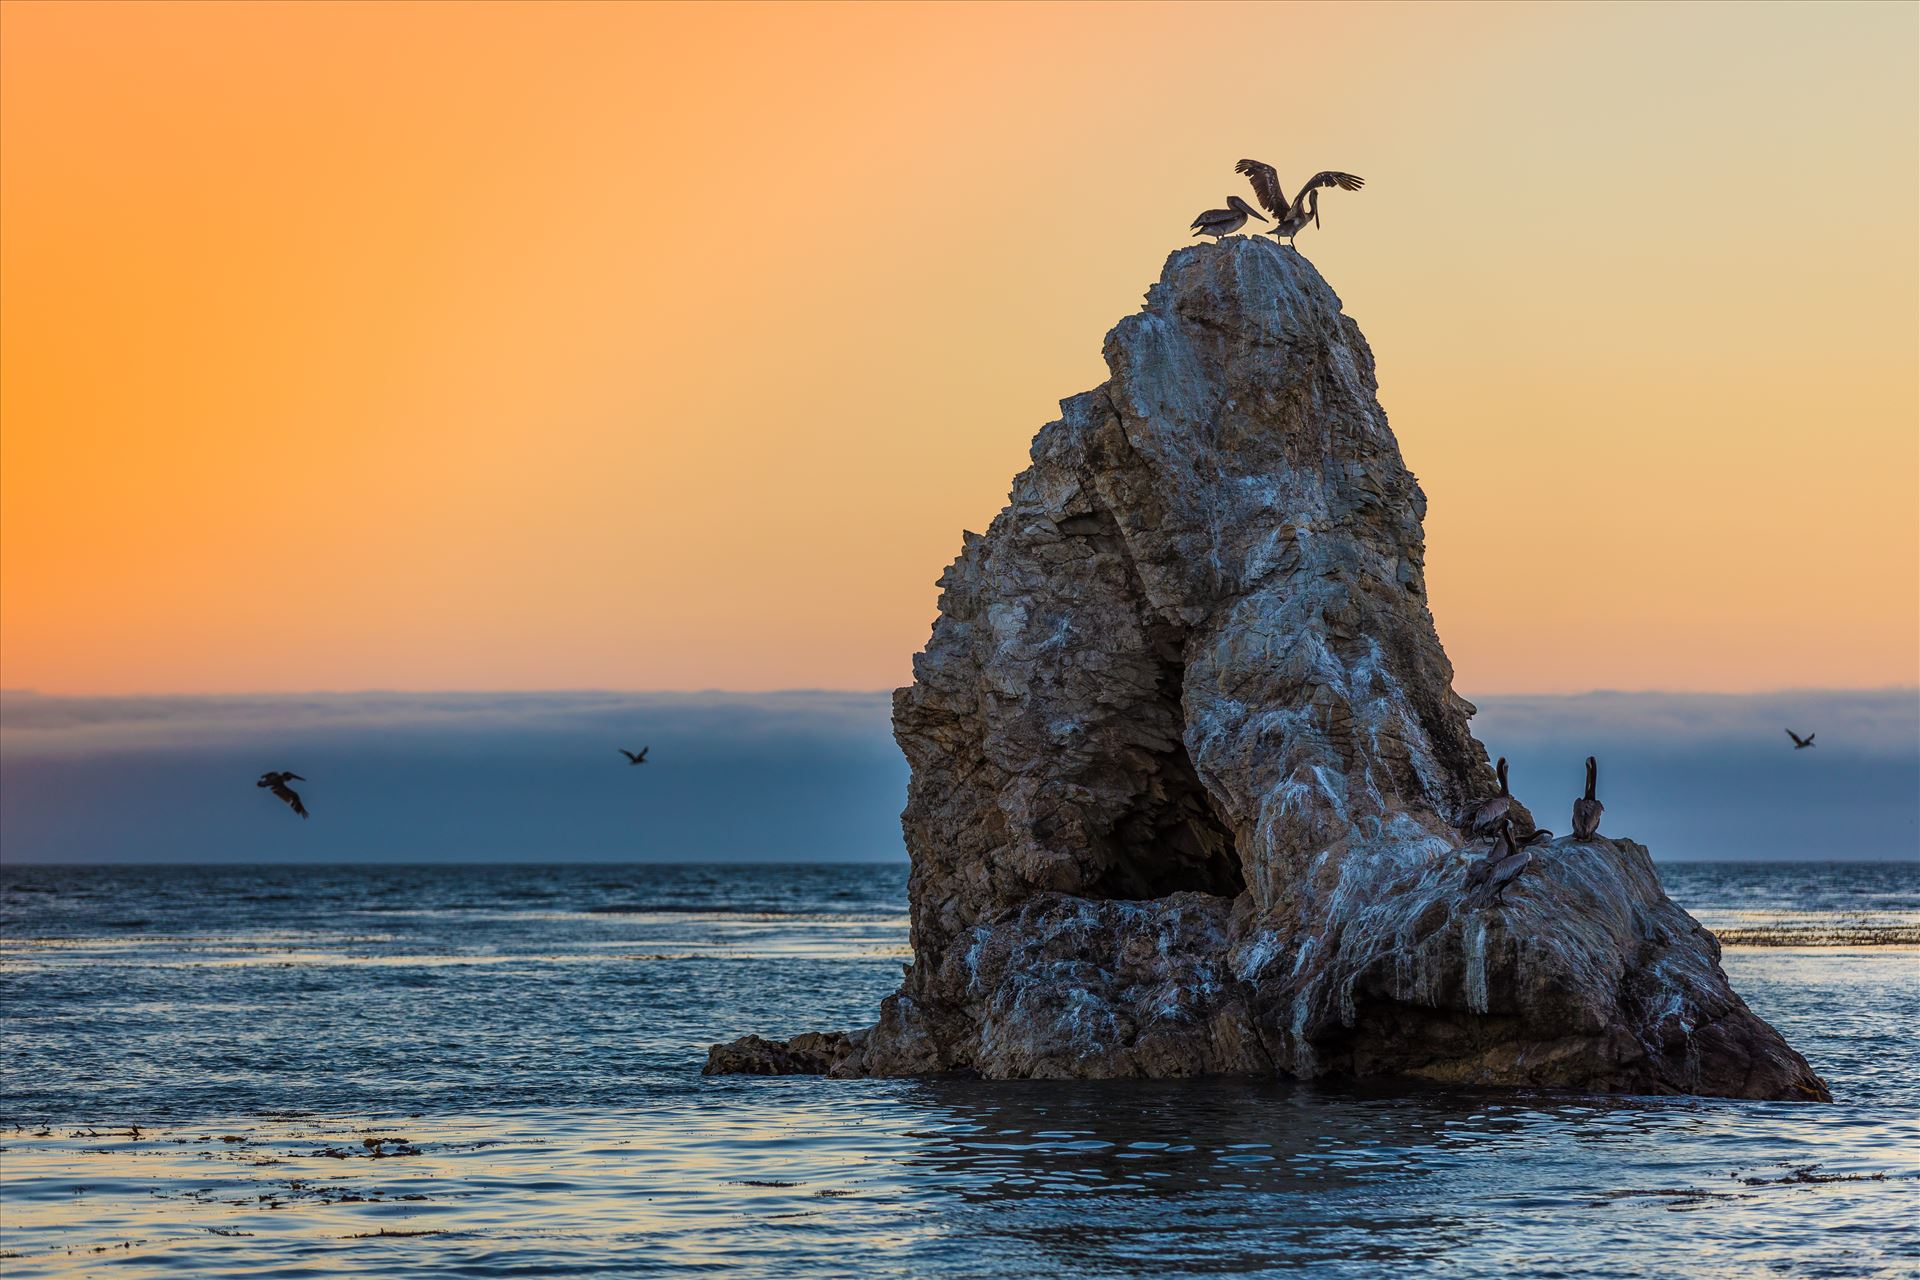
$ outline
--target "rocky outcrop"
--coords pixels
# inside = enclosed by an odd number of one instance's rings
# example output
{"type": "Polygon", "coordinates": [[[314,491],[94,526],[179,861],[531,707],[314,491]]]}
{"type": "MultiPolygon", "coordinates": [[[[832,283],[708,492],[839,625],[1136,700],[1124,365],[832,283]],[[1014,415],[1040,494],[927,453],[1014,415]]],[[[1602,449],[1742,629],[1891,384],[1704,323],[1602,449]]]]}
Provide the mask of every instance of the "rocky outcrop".
{"type": "Polygon", "coordinates": [[[711,1046],[706,1074],[749,1074],[772,1075],[829,1074],[865,1043],[866,1032],[818,1032],[800,1034],[785,1042],[771,1041],[750,1034],[730,1044],[711,1046]]]}
{"type": "MultiPolygon", "coordinates": [[[[1665,898],[1646,850],[1623,839],[1535,844],[1533,866],[1493,903],[1463,890],[1467,869],[1488,851],[1453,824],[1498,789],[1425,602],[1421,494],[1378,403],[1371,350],[1331,289],[1298,253],[1267,240],[1235,238],[1176,251],[1143,308],[1107,335],[1108,383],[1063,404],[1063,418],[1041,429],[1007,507],[947,571],[934,634],[894,704],[894,732],[913,769],[906,812],[914,965],[869,1032],[716,1046],[708,1068],[896,1075],[969,1070],[989,1076],[1175,1076],[1201,1073],[1402,1074],[1447,1081],[1776,1098],[1826,1097],[1809,1066],[1727,987],[1714,938],[1665,898]]],[[[1534,822],[1517,801],[1510,813],[1521,836],[1534,822]]]]}

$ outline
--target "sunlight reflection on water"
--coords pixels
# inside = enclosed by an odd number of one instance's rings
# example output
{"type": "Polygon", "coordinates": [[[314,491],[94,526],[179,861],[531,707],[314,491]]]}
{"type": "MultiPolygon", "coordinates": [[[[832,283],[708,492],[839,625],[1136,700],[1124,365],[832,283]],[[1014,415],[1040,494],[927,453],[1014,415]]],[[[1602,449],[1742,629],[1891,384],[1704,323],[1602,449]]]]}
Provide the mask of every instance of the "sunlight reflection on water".
{"type": "Polygon", "coordinates": [[[1372,1266],[1448,1259],[1455,1274],[1501,1276],[1554,1261],[1568,1274],[1639,1274],[1684,1239],[1691,1274],[1893,1275],[1920,1243],[1887,1214],[1914,1205],[1916,1128],[1909,1118],[1779,1105],[1577,1100],[1427,1093],[1404,1097],[1233,1082],[996,1085],[969,1081],[861,1082],[746,1079],[713,1082],[703,1097],[662,1107],[591,1112],[528,1109],[453,1118],[258,1118],[237,1126],[6,1135],[8,1276],[59,1276],[93,1249],[115,1254],[117,1273],[206,1274],[233,1261],[256,1274],[371,1274],[429,1256],[436,1274],[680,1273],[712,1265],[832,1276],[857,1256],[861,1274],[975,1276],[1049,1273],[1139,1275],[1309,1267],[1317,1274],[1370,1274],[1372,1266]],[[1833,1242],[1851,1233],[1872,1244],[1849,1255],[1833,1242]]]}
{"type": "Polygon", "coordinates": [[[0,989],[11,1013],[1,1073],[11,1128],[0,1136],[0,1250],[7,1279],[105,1272],[142,1276],[488,1275],[1155,1276],[1279,1273],[1340,1277],[1435,1271],[1457,1276],[1906,1276],[1919,1265],[1920,963],[1900,949],[1731,948],[1725,964],[1736,985],[1834,1084],[1836,1106],[1314,1087],[1250,1081],[1117,1082],[839,1081],[698,1076],[705,1043],[738,1034],[860,1024],[898,980],[904,930],[894,869],[700,873],[693,890],[669,869],[543,868],[510,873],[225,872],[17,887],[21,871],[0,874],[0,989]],[[580,907],[661,900],[763,903],[799,879],[805,914],[447,909],[446,902],[552,894],[580,907]],[[101,916],[137,888],[146,925],[105,927],[101,916]],[[291,895],[302,901],[300,929],[275,918],[291,895]],[[381,933],[365,930],[370,898],[383,905],[381,933]]]}

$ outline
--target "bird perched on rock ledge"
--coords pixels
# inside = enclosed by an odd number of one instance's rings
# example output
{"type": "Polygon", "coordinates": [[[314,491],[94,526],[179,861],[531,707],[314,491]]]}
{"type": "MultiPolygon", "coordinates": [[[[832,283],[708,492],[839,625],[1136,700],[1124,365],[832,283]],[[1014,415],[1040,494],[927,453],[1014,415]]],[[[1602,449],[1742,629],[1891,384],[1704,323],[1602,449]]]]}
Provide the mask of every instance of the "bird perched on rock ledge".
{"type": "Polygon", "coordinates": [[[1276,170],[1270,164],[1243,158],[1236,164],[1236,172],[1248,177],[1260,203],[1273,217],[1275,224],[1271,231],[1277,239],[1284,238],[1291,241],[1297,232],[1309,223],[1319,227],[1318,188],[1336,186],[1343,190],[1358,191],[1364,184],[1364,179],[1339,171],[1323,171],[1313,176],[1289,202],[1282,191],[1276,170]]]}
{"type": "Polygon", "coordinates": [[[1506,758],[1501,756],[1496,763],[1496,774],[1500,789],[1498,794],[1465,813],[1455,825],[1466,827],[1473,835],[1485,835],[1493,832],[1506,817],[1512,806],[1512,796],[1509,788],[1508,765],[1506,758]]]}
{"type": "Polygon", "coordinates": [[[1207,210],[1197,217],[1191,227],[1194,234],[1215,236],[1216,240],[1234,232],[1244,225],[1250,216],[1264,222],[1269,220],[1236,195],[1227,198],[1228,208],[1207,210]]]}
{"type": "Polygon", "coordinates": [[[1502,818],[1497,841],[1484,860],[1470,871],[1467,888],[1476,893],[1479,905],[1489,905],[1502,901],[1505,890],[1532,864],[1534,857],[1531,851],[1518,847],[1513,837],[1511,819],[1502,818]]]}
{"type": "Polygon", "coordinates": [[[1596,798],[1597,772],[1597,760],[1591,756],[1586,759],[1586,783],[1584,796],[1574,801],[1572,813],[1573,832],[1576,839],[1584,841],[1593,839],[1597,835],[1599,823],[1604,807],[1596,798]]]}

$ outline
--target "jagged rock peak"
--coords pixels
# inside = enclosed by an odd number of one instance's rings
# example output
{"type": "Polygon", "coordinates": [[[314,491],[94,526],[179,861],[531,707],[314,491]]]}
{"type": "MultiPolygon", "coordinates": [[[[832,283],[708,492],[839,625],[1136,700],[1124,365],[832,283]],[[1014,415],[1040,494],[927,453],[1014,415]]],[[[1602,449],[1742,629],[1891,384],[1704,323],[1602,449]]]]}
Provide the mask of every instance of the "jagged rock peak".
{"type": "MultiPolygon", "coordinates": [[[[903,822],[909,854],[914,965],[869,1032],[717,1046],[708,1069],[890,1074],[969,1070],[992,1076],[1186,1075],[1204,1072],[1406,1074],[1444,1080],[1765,1097],[1825,1097],[1819,1078],[1727,988],[1714,939],[1664,897],[1646,850],[1625,840],[1551,841],[1497,901],[1465,884],[1490,847],[1454,824],[1498,789],[1425,602],[1422,494],[1378,405],[1372,351],[1330,287],[1299,253],[1268,240],[1233,237],[1174,252],[1140,310],[1106,335],[1107,383],[1063,403],[1063,417],[1040,430],[1006,507],[943,574],[939,619],[894,707],[894,733],[913,770],[903,822]]],[[[1522,838],[1535,824],[1517,799],[1507,813],[1522,838]]]]}

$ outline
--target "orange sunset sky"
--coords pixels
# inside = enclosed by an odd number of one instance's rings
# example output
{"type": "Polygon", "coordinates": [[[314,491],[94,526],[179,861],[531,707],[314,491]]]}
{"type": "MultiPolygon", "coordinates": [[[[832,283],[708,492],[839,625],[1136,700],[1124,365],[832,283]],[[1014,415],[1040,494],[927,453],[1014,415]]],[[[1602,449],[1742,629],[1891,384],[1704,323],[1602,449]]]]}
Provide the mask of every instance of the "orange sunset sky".
{"type": "Polygon", "coordinates": [[[1918,9],[1913,5],[1342,7],[14,3],[0,27],[0,683],[52,692],[502,688],[876,688],[906,681],[963,528],[984,529],[1057,400],[1102,381],[1101,335],[1138,302],[1195,213],[1238,191],[1237,157],[1270,159],[1290,183],[1329,166],[1365,175],[1363,193],[1331,192],[1302,244],[1370,338],[1401,447],[1429,495],[1430,598],[1464,693],[1910,685],[1920,664],[1918,9]]]}

